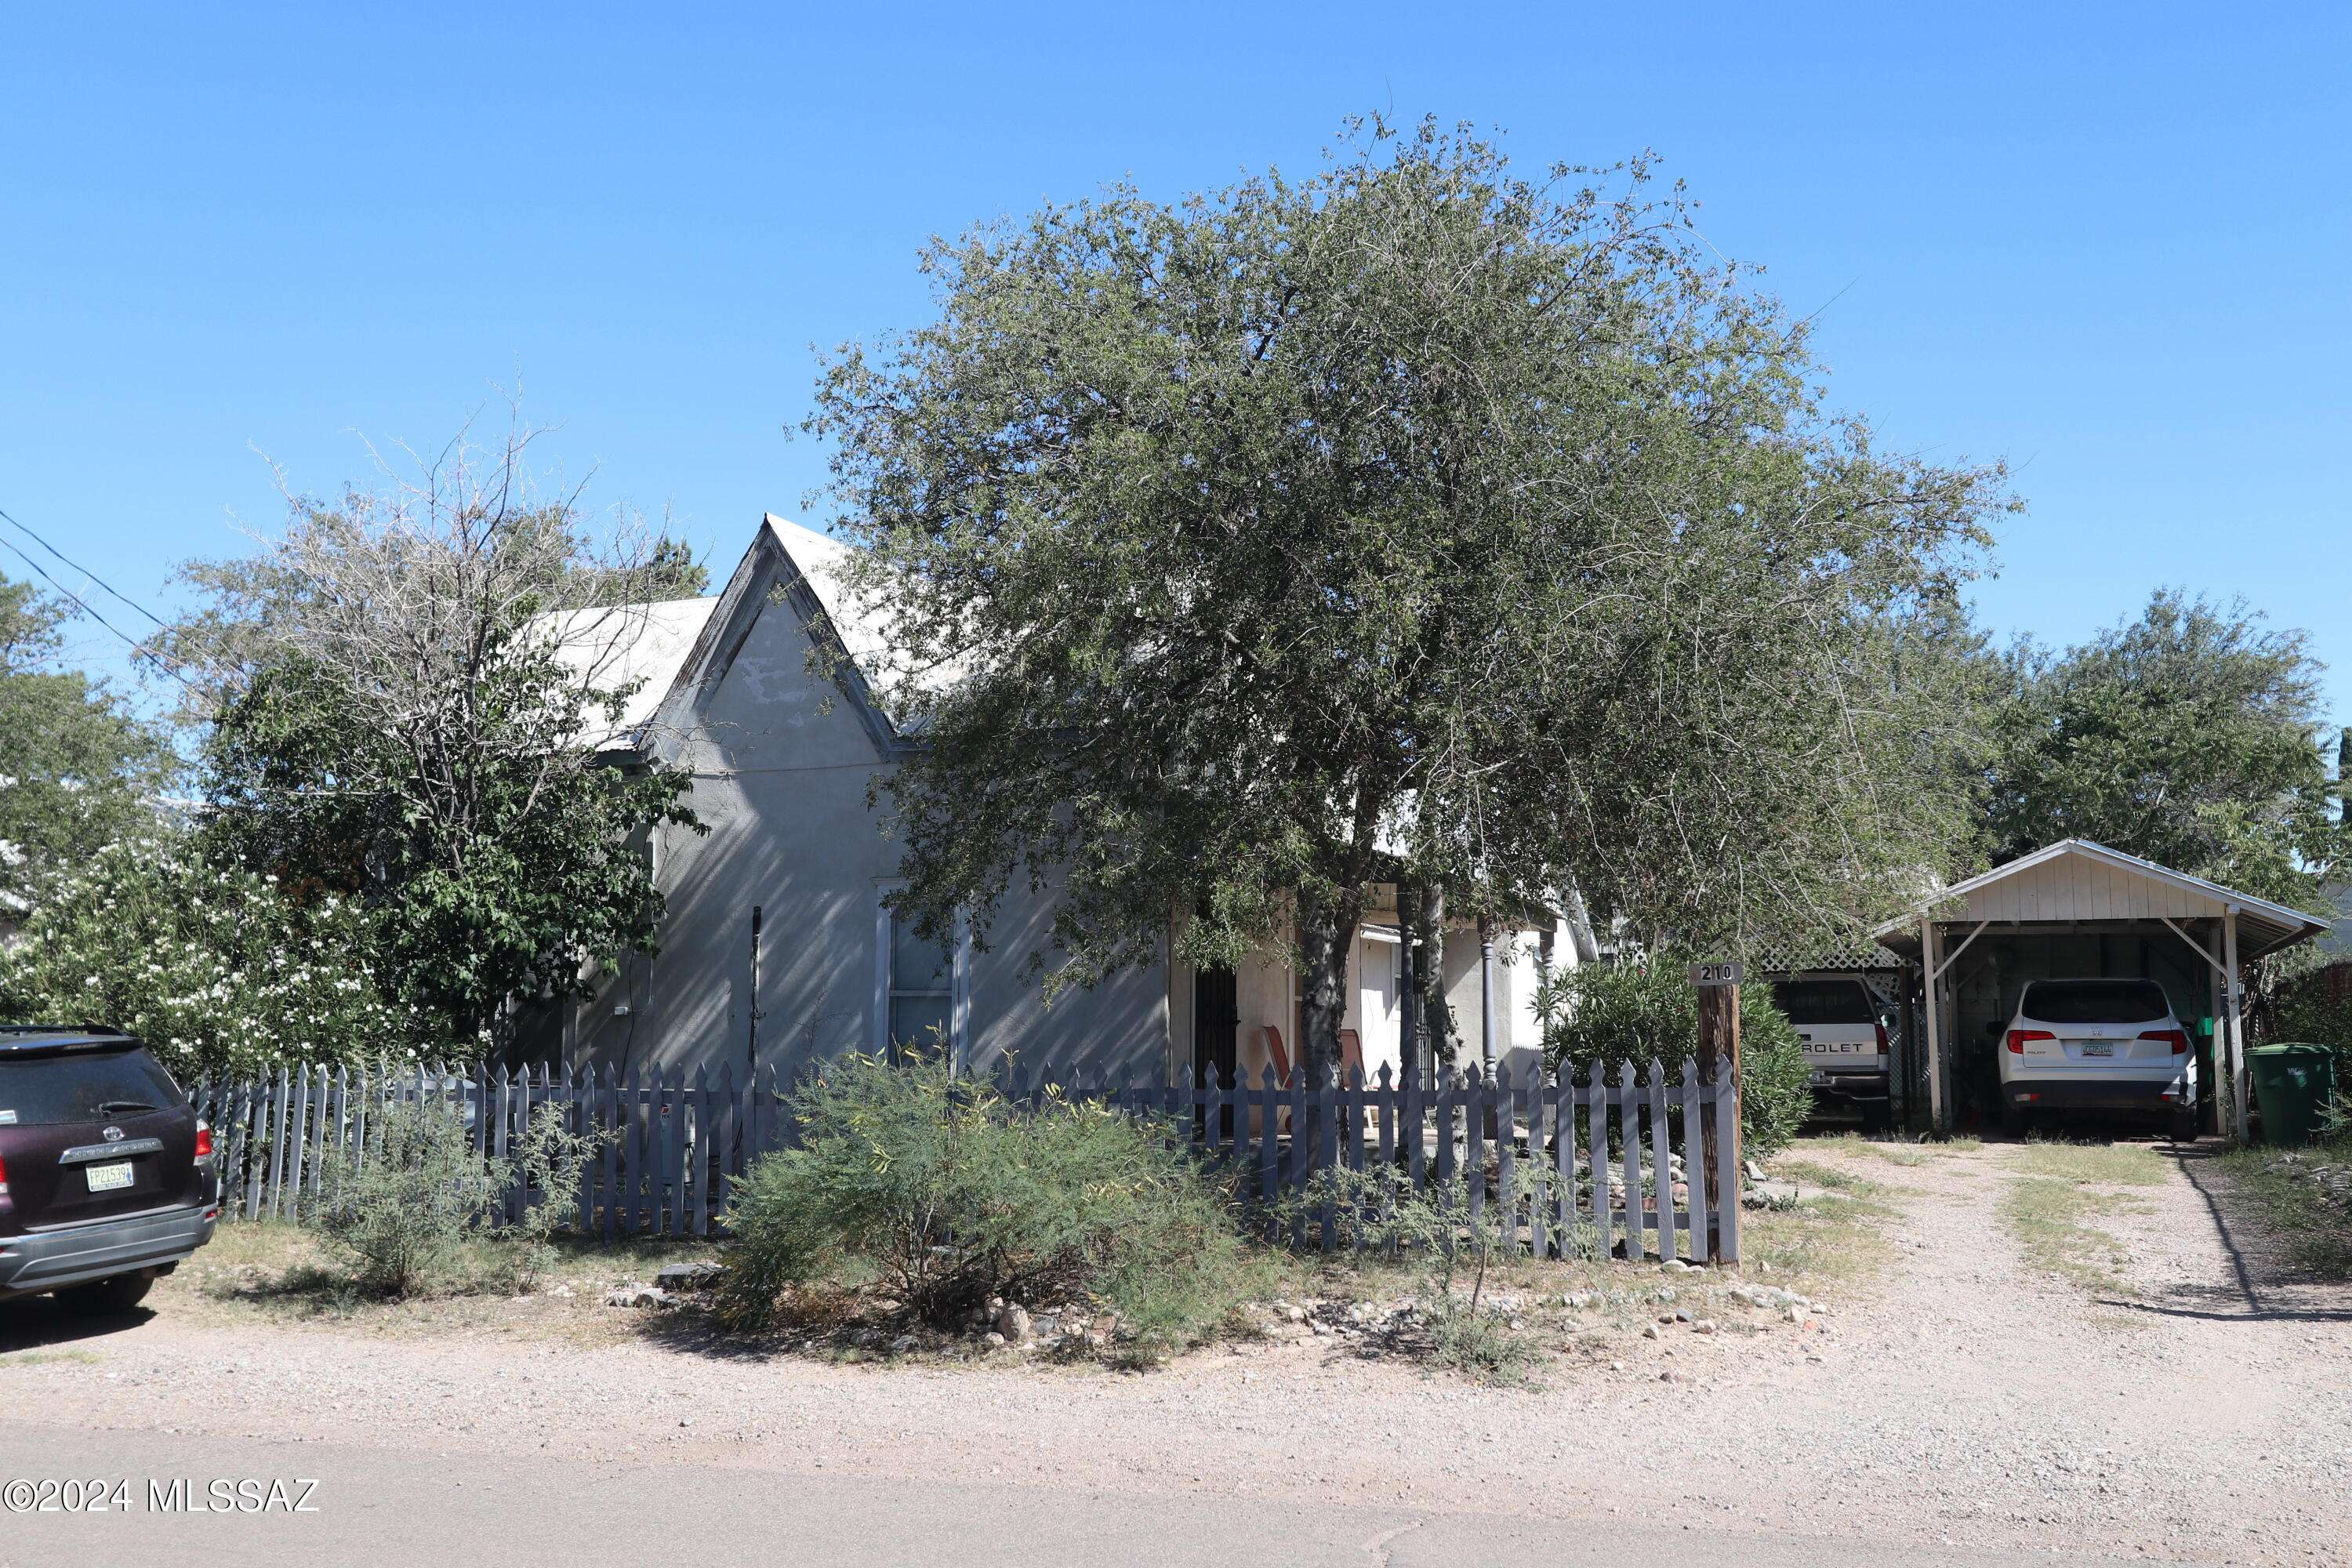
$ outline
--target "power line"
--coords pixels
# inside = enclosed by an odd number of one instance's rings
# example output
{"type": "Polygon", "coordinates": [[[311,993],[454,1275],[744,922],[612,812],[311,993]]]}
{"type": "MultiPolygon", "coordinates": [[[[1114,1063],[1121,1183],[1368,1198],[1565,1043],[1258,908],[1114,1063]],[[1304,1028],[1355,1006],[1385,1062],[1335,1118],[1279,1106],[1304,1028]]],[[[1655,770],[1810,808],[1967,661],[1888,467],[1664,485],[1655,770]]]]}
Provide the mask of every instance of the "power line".
{"type": "Polygon", "coordinates": [[[115,599],[141,614],[160,627],[166,627],[166,624],[151,611],[113,588],[95,574],[66,556],[37,531],[0,509],[0,518],[27,535],[56,559],[82,574],[115,599]]]}
{"type": "Polygon", "coordinates": [[[79,595],[65,586],[37,561],[11,541],[0,539],[0,545],[5,545],[58,593],[70,601],[85,615],[129,646],[134,655],[150,659],[165,673],[193,690],[202,689],[180,672],[175,661],[130,636],[109,621],[79,595]]]}

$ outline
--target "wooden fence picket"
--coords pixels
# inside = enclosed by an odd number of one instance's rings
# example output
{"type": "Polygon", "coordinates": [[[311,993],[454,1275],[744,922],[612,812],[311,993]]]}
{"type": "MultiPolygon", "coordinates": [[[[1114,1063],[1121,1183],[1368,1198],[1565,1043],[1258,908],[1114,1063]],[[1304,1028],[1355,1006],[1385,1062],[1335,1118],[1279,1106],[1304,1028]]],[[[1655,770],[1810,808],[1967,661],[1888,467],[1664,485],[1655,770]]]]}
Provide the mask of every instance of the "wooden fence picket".
{"type": "Polygon", "coordinates": [[[1717,1237],[1715,1256],[1720,1262],[1736,1263],[1739,1256],[1738,1230],[1740,1215],[1741,1175],[1736,1152],[1738,1108],[1736,1088],[1728,1073],[1718,1068],[1717,1080],[1713,1086],[1716,1115],[1721,1131],[1716,1139],[1718,1168],[1717,1237]]]}
{"type": "MultiPolygon", "coordinates": [[[[1696,1062],[1685,1058],[1678,1078],[1663,1060],[1591,1071],[1580,1084],[1566,1063],[1519,1082],[1507,1063],[1423,1078],[1415,1064],[1288,1075],[1205,1072],[1128,1083],[1084,1072],[1066,1082],[1008,1058],[997,1070],[1006,1098],[1034,1106],[1054,1094],[1091,1100],[1147,1122],[1273,1213],[1288,1213],[1291,1244],[1335,1249],[1344,1218],[1354,1246],[1364,1229],[1316,1184],[1321,1170],[1392,1171],[1514,1253],[1566,1257],[1582,1248],[1586,1226],[1601,1258],[1737,1260],[1738,1178],[1729,1141],[1705,1138],[1707,1119],[1738,1116],[1737,1083],[1699,1080],[1696,1062]],[[1709,1156],[1721,1199],[1706,1197],[1709,1156]]],[[[213,1125],[223,1214],[232,1219],[316,1220],[332,1165],[369,1160],[370,1119],[390,1104],[437,1102],[465,1120],[467,1142],[481,1157],[519,1166],[535,1109],[553,1105],[567,1130],[595,1143],[573,1193],[536,1192],[520,1172],[492,1211],[513,1224],[539,1202],[563,1203],[583,1235],[685,1238],[720,1232],[751,1164],[798,1135],[771,1066],[737,1079],[731,1068],[488,1068],[453,1072],[429,1063],[398,1075],[305,1066],[197,1088],[191,1101],[213,1125]]]]}

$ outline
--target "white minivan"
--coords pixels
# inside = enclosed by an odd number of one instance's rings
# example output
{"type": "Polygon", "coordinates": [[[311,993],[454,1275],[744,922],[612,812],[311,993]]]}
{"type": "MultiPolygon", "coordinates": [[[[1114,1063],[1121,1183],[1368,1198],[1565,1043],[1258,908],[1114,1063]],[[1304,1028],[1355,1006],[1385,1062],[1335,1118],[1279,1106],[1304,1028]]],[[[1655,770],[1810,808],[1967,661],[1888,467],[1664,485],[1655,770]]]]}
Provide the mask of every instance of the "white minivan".
{"type": "Polygon", "coordinates": [[[2042,1112],[2074,1110],[2126,1113],[2155,1121],[2179,1139],[2194,1135],[2198,1100],[2196,1061],[2187,1031],[2158,984],[2146,979],[2042,979],[2027,983],[2002,1041],[1998,1063],[2005,1125],[2020,1129],[2042,1112]]]}

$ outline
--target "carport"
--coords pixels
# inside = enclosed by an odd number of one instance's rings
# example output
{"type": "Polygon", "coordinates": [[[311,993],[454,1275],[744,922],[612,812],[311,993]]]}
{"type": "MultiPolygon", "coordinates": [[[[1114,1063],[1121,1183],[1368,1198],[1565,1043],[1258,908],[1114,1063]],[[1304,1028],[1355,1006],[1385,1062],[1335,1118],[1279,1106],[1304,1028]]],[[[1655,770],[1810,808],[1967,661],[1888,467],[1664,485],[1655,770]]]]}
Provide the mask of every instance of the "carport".
{"type": "MultiPolygon", "coordinates": [[[[1872,934],[1904,961],[1915,977],[1905,992],[1922,1015],[1924,1029],[1905,1029],[1899,1050],[1924,1037],[1929,1123],[1939,1132],[1952,1130],[1959,1105],[1979,1097],[1991,1039],[2010,1016],[2026,981],[2041,978],[2142,978],[2161,984],[2179,1017],[2193,1021],[2200,1042],[2200,1115],[2212,1119],[2225,1098],[2227,1123],[2242,1142],[2247,1116],[2242,978],[2245,963],[2330,930],[2326,920],[2082,839],[2067,839],[1940,891],[1916,910],[1872,934]]],[[[1916,1065],[1897,1063],[1898,1082],[1916,1065]]]]}

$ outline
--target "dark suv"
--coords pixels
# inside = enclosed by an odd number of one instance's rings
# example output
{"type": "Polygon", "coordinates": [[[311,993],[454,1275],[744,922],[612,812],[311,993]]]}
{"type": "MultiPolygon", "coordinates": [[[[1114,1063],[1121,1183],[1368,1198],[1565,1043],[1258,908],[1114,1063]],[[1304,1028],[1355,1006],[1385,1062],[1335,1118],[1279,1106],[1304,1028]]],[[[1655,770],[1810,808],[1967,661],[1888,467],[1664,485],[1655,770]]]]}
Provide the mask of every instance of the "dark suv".
{"type": "Polygon", "coordinates": [[[220,1212],[210,1132],[169,1076],[136,1038],[105,1029],[0,1025],[0,1300],[47,1292],[81,1310],[113,1312],[137,1304],[152,1283],[212,1238],[220,1212]]]}

